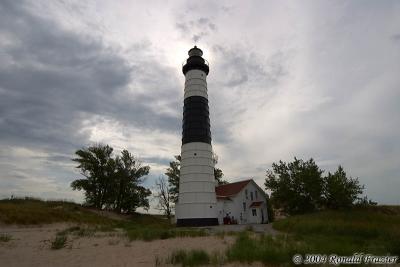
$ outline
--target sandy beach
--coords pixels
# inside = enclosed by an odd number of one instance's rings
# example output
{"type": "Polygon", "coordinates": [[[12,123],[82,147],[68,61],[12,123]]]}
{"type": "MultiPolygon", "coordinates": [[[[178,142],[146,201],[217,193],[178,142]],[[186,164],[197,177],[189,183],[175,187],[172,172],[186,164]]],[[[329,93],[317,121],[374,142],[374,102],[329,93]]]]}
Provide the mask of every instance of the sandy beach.
{"type": "MultiPolygon", "coordinates": [[[[66,245],[63,249],[55,250],[51,249],[51,242],[55,237],[57,232],[61,231],[74,225],[66,224],[53,224],[48,225],[29,227],[7,226],[0,226],[0,233],[10,235],[12,240],[5,242],[0,242],[0,266],[20,267],[27,266],[138,266],[156,266],[157,262],[162,261],[176,249],[203,249],[210,253],[223,251],[230,244],[235,240],[232,236],[219,237],[215,236],[178,238],[162,240],[155,240],[150,242],[142,241],[129,241],[122,233],[114,232],[98,232],[91,236],[80,237],[72,235],[68,235],[68,240],[66,245]]],[[[229,266],[240,266],[231,263],[229,266]]],[[[162,263],[158,266],[166,266],[166,264],[162,263]]]]}

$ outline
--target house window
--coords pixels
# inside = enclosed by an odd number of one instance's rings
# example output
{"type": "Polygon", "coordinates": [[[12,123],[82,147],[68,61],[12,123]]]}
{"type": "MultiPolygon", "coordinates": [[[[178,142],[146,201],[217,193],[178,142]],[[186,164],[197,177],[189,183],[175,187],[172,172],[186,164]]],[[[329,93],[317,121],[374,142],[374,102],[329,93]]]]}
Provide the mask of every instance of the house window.
{"type": "Polygon", "coordinates": [[[253,201],[253,192],[250,192],[251,201],[253,201]]]}
{"type": "Polygon", "coordinates": [[[243,202],[243,210],[246,211],[246,204],[247,203],[243,202]]]}
{"type": "Polygon", "coordinates": [[[258,191],[255,191],[255,197],[257,201],[258,198],[258,191]]]}
{"type": "Polygon", "coordinates": [[[248,191],[249,190],[245,189],[245,196],[247,200],[248,198],[248,191]]]}
{"type": "Polygon", "coordinates": [[[253,216],[257,216],[257,212],[256,209],[252,209],[252,214],[253,216]]]}

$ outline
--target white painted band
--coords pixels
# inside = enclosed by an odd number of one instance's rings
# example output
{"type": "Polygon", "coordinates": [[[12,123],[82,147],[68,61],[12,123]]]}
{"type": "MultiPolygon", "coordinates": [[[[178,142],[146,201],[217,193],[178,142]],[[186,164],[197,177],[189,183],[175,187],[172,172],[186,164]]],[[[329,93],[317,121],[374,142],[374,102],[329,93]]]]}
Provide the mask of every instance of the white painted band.
{"type": "Polygon", "coordinates": [[[199,96],[204,97],[208,99],[207,88],[207,84],[206,79],[207,75],[203,71],[195,69],[188,71],[185,76],[184,98],[190,97],[193,96],[199,96]]]}

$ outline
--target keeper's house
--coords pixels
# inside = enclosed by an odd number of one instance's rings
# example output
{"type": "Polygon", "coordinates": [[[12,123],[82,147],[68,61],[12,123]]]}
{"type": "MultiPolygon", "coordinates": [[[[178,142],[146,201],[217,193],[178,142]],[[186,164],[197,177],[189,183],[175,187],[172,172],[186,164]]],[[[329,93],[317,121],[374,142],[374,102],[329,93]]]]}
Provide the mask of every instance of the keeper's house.
{"type": "Polygon", "coordinates": [[[251,224],[268,223],[267,202],[267,195],[252,179],[218,186],[215,189],[217,197],[218,218],[219,224],[251,224]]]}

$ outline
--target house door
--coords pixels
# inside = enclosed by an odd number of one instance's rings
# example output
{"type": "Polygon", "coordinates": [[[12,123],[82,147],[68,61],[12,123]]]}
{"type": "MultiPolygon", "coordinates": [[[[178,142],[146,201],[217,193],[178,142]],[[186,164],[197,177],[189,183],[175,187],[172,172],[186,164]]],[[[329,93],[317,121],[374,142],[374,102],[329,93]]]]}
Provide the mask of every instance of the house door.
{"type": "Polygon", "coordinates": [[[264,223],[264,215],[262,207],[261,210],[261,216],[262,220],[261,223],[264,223]]]}

